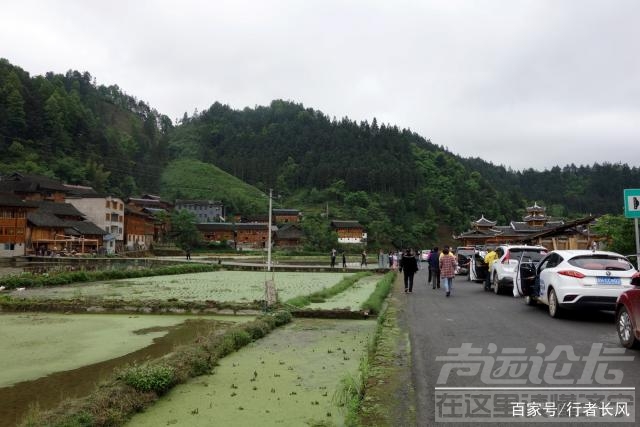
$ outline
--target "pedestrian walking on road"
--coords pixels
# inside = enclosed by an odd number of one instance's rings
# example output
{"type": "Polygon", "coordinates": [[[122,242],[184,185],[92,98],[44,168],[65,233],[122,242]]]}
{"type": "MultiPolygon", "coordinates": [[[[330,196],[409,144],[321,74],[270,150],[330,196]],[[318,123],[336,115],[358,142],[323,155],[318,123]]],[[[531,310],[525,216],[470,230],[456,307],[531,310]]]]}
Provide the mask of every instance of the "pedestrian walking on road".
{"type": "Polygon", "coordinates": [[[347,263],[346,256],[344,252],[342,252],[342,264],[343,268],[346,268],[347,267],[347,263]]]}
{"type": "Polygon", "coordinates": [[[367,255],[366,250],[363,250],[361,256],[361,269],[364,265],[364,267],[367,267],[367,255]]]}
{"type": "Polygon", "coordinates": [[[407,249],[400,261],[399,269],[404,275],[404,293],[412,293],[413,286],[414,276],[418,269],[416,258],[410,249],[407,249]]]}
{"type": "Polygon", "coordinates": [[[335,248],[334,247],[331,251],[331,268],[334,268],[336,263],[336,258],[337,252],[335,248]]]}
{"type": "Polygon", "coordinates": [[[439,262],[440,272],[445,289],[447,298],[451,295],[453,284],[453,279],[455,276],[455,272],[457,265],[457,261],[455,256],[450,252],[449,247],[445,246],[440,257],[439,262]]]}
{"type": "Polygon", "coordinates": [[[187,246],[185,253],[186,251],[186,260],[191,260],[191,249],[188,247],[187,246]]]}
{"type": "Polygon", "coordinates": [[[438,247],[434,247],[430,253],[428,261],[429,263],[429,269],[432,282],[432,289],[440,288],[440,276],[439,255],[439,251],[438,247]]]}

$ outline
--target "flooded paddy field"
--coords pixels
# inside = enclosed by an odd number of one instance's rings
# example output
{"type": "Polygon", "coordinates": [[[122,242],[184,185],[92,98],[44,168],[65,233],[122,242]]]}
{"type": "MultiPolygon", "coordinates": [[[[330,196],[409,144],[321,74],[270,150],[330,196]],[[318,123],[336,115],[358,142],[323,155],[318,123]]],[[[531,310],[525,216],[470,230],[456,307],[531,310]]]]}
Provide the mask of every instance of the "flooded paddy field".
{"type": "MultiPolygon", "coordinates": [[[[252,302],[264,299],[266,276],[264,272],[240,271],[218,271],[214,272],[149,277],[108,281],[104,282],[88,283],[42,288],[33,288],[22,291],[14,291],[8,294],[15,298],[46,299],[75,299],[84,297],[125,300],[166,300],[175,299],[181,301],[252,302]]],[[[297,296],[307,295],[324,288],[332,286],[353,273],[278,272],[274,279],[280,300],[284,301],[297,296]]]]}
{"type": "Polygon", "coordinates": [[[175,388],[154,405],[133,418],[127,425],[134,427],[170,425],[178,426],[247,425],[275,426],[288,425],[308,425],[339,426],[344,424],[344,416],[339,401],[341,382],[346,378],[357,377],[359,364],[376,327],[376,321],[303,319],[297,319],[292,323],[222,359],[212,374],[199,377],[175,388]]]}
{"type": "Polygon", "coordinates": [[[172,351],[174,346],[191,342],[206,331],[216,328],[223,330],[237,322],[250,321],[253,317],[217,316],[204,317],[169,315],[161,316],[97,315],[77,315],[29,313],[25,314],[0,314],[0,340],[3,344],[3,349],[0,353],[0,363],[3,368],[0,373],[0,426],[14,426],[32,404],[44,409],[56,406],[63,398],[84,396],[93,390],[95,385],[112,374],[114,370],[125,365],[159,357],[172,351]]]}

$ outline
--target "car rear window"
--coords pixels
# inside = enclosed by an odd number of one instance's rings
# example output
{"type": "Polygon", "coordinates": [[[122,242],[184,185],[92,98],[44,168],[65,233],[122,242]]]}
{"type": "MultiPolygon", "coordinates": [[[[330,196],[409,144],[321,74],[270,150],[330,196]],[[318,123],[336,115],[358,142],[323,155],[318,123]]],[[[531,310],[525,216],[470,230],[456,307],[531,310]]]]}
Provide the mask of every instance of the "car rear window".
{"type": "Polygon", "coordinates": [[[518,260],[522,258],[523,261],[530,262],[539,262],[547,253],[547,251],[543,249],[529,249],[513,248],[509,250],[510,258],[518,260]]]}
{"type": "Polygon", "coordinates": [[[608,270],[627,271],[634,268],[632,264],[625,258],[605,255],[589,255],[585,256],[579,256],[568,260],[568,263],[576,267],[591,270],[608,270]]]}

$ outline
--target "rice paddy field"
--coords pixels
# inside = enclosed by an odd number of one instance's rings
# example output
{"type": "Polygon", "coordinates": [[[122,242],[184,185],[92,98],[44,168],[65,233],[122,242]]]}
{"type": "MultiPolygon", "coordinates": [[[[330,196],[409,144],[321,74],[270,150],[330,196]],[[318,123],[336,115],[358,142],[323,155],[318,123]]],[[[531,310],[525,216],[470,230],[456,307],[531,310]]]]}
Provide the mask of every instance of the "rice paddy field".
{"type": "Polygon", "coordinates": [[[297,319],[292,323],[224,358],[212,374],[199,377],[175,388],[146,411],[135,416],[127,425],[131,427],[160,426],[210,426],[214,425],[231,426],[290,426],[299,425],[344,426],[344,408],[340,406],[340,390],[342,382],[358,375],[358,366],[376,327],[376,322],[353,320],[348,321],[312,319],[297,319]]]}
{"type": "MultiPolygon", "coordinates": [[[[99,298],[123,300],[162,300],[234,302],[238,303],[258,301],[264,298],[265,281],[273,277],[270,273],[246,271],[220,271],[214,272],[148,277],[92,283],[76,284],[56,287],[32,288],[21,291],[14,291],[9,294],[15,298],[50,299],[99,298]]],[[[280,272],[273,275],[280,300],[284,301],[294,297],[307,295],[327,287],[332,286],[353,273],[280,272]]]]}
{"type": "Polygon", "coordinates": [[[307,306],[306,308],[314,310],[329,310],[342,309],[354,311],[355,310],[359,310],[361,306],[369,297],[374,291],[378,282],[383,277],[379,275],[372,275],[360,279],[352,286],[343,292],[328,299],[324,302],[320,303],[313,303],[307,306]]]}
{"type": "MultiPolygon", "coordinates": [[[[150,345],[157,339],[167,334],[170,328],[175,327],[197,316],[169,315],[152,315],[136,316],[99,314],[78,314],[27,313],[23,314],[0,314],[0,342],[4,343],[0,352],[0,388],[9,386],[19,382],[36,379],[60,371],[66,371],[112,359],[128,354],[150,345]]],[[[228,317],[216,316],[216,319],[232,322],[246,321],[253,318],[237,316],[228,317]]],[[[207,320],[214,320],[213,316],[208,316],[207,320]]]]}

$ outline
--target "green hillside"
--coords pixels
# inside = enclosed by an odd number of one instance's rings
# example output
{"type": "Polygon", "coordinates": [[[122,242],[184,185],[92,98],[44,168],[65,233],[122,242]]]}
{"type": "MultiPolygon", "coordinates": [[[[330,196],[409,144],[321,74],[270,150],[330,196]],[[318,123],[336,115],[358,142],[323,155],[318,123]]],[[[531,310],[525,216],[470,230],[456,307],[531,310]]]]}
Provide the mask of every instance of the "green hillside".
{"type": "Polygon", "coordinates": [[[254,187],[212,165],[195,160],[185,159],[170,162],[165,168],[161,178],[162,195],[166,200],[186,199],[224,200],[228,214],[260,212],[266,214],[268,209],[268,196],[254,187]]]}
{"type": "Polygon", "coordinates": [[[462,158],[410,130],[375,120],[356,122],[346,117],[339,119],[293,102],[276,100],[265,106],[236,110],[215,101],[207,110],[174,124],[158,111],[115,86],[98,85],[88,72],[69,71],[63,75],[51,73],[36,77],[0,58],[0,175],[17,171],[42,174],[70,183],[87,185],[121,198],[150,192],[168,198],[221,200],[230,212],[251,215],[266,212],[268,189],[274,189],[274,205],[302,210],[308,231],[323,230],[330,219],[356,219],[366,227],[371,244],[425,247],[469,228],[469,223],[483,215],[502,224],[525,215],[525,207],[535,202],[548,208],[548,214],[569,219],[588,214],[620,214],[622,188],[636,188],[640,178],[640,168],[623,164],[573,165],[558,158],[558,166],[546,171],[527,170],[517,171],[476,158],[462,158]]]}

